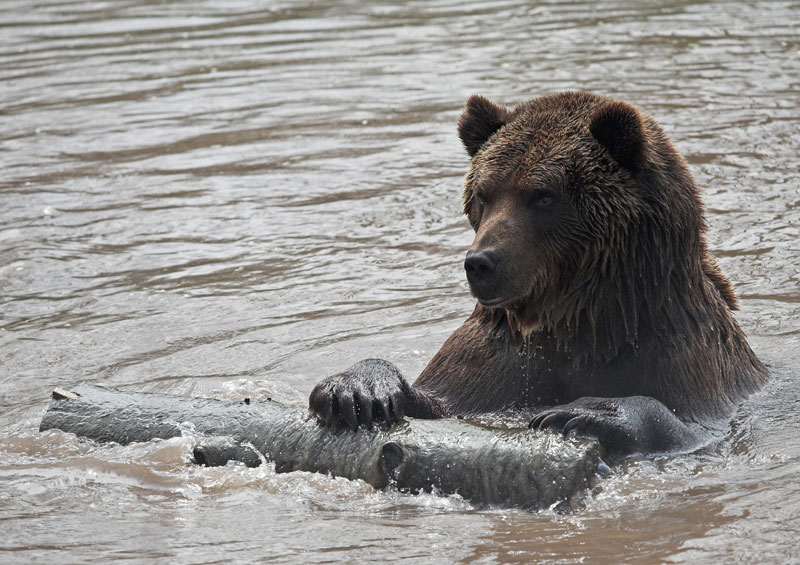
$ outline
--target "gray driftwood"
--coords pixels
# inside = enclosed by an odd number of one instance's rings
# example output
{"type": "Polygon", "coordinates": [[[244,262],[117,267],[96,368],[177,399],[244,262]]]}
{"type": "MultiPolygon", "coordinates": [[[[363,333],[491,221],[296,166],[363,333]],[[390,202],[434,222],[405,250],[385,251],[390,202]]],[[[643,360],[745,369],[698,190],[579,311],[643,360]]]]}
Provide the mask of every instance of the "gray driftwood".
{"type": "Polygon", "coordinates": [[[567,508],[575,496],[593,484],[599,467],[603,466],[595,443],[564,438],[548,433],[490,428],[458,420],[408,420],[388,430],[333,430],[322,427],[304,409],[288,407],[273,401],[254,403],[225,401],[160,394],[126,392],[85,384],[66,390],[56,390],[39,430],[58,429],[98,441],[125,444],[179,436],[188,428],[209,437],[193,450],[196,461],[211,465],[225,464],[229,460],[240,460],[251,466],[259,464],[261,455],[275,464],[276,472],[310,471],[363,480],[377,488],[392,486],[405,491],[434,490],[446,495],[455,493],[478,505],[509,506],[535,510],[551,507],[567,508]]]}

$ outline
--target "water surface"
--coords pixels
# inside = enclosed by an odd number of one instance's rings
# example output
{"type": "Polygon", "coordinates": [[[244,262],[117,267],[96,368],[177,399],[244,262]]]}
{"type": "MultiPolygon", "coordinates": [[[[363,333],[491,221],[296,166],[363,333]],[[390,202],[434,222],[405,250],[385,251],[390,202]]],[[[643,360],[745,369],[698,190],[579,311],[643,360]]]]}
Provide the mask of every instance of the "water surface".
{"type": "Polygon", "coordinates": [[[233,560],[299,563],[382,561],[492,563],[796,562],[800,551],[800,394],[796,381],[800,359],[800,96],[800,6],[791,2],[427,2],[95,2],[6,0],[0,7],[0,363],[0,562],[208,562],[233,560]],[[300,473],[277,475],[268,468],[201,469],[188,465],[191,441],[183,439],[124,447],[96,446],[59,432],[36,432],[50,389],[84,381],[130,389],[303,404],[316,381],[365,357],[389,358],[412,380],[473,307],[460,266],[472,232],[460,213],[460,184],[468,162],[453,125],[467,96],[477,92],[507,104],[566,89],[584,89],[632,101],[656,116],[683,152],[705,193],[712,249],[741,296],[740,322],[774,375],[766,389],[741,406],[727,440],[704,454],[629,463],[587,497],[584,510],[568,515],[473,508],[457,498],[378,492],[362,483],[300,473]]]}

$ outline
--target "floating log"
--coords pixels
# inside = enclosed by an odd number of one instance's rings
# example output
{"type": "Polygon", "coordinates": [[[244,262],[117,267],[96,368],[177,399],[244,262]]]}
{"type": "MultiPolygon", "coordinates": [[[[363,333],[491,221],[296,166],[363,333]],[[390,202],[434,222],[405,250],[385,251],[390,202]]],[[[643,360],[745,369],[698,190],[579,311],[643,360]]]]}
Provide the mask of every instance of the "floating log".
{"type": "Polygon", "coordinates": [[[376,488],[394,487],[406,492],[433,491],[446,495],[456,493],[475,504],[529,509],[568,508],[576,495],[593,485],[598,472],[603,466],[596,443],[522,429],[491,428],[459,420],[407,420],[389,429],[377,428],[370,431],[324,428],[305,409],[288,407],[277,402],[233,402],[162,394],[125,392],[82,383],[68,391],[56,389],[39,430],[58,429],[100,442],[132,443],[179,436],[188,429],[213,439],[200,441],[193,454],[197,462],[214,465],[237,459],[251,466],[259,464],[261,456],[274,463],[276,472],[311,471],[365,481],[376,488]]]}

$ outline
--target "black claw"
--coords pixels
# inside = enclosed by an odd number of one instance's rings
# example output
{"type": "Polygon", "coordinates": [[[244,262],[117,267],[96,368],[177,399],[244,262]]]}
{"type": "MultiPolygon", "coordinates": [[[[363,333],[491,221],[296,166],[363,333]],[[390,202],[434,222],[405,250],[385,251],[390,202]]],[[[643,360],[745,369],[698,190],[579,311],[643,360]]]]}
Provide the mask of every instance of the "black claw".
{"type": "Polygon", "coordinates": [[[379,401],[374,398],[371,403],[371,410],[373,425],[378,425],[383,419],[382,409],[381,405],[379,401]]]}
{"type": "Polygon", "coordinates": [[[368,430],[371,430],[373,426],[373,415],[371,398],[355,392],[357,414],[359,422],[368,430]]]}
{"type": "Polygon", "coordinates": [[[558,412],[546,412],[541,415],[535,427],[538,430],[546,430],[552,428],[556,426],[556,420],[558,416],[558,412]]]}
{"type": "Polygon", "coordinates": [[[324,422],[326,427],[331,428],[334,426],[335,420],[334,421],[335,416],[333,404],[333,400],[328,402],[324,422]]]}
{"type": "Polygon", "coordinates": [[[355,407],[355,404],[352,396],[345,394],[341,399],[340,405],[341,407],[341,414],[345,424],[352,430],[355,431],[358,426],[358,420],[355,407]]]}
{"type": "Polygon", "coordinates": [[[391,400],[387,397],[385,397],[379,401],[380,412],[384,421],[390,426],[392,422],[392,418],[390,404],[391,400]]]}
{"type": "Polygon", "coordinates": [[[395,419],[395,423],[403,419],[405,412],[405,408],[404,397],[402,393],[398,392],[392,395],[392,404],[394,411],[395,419]]]}
{"type": "Polygon", "coordinates": [[[565,437],[569,435],[569,433],[577,429],[580,424],[581,424],[582,420],[581,416],[576,416],[567,421],[563,428],[562,433],[565,437]]]}

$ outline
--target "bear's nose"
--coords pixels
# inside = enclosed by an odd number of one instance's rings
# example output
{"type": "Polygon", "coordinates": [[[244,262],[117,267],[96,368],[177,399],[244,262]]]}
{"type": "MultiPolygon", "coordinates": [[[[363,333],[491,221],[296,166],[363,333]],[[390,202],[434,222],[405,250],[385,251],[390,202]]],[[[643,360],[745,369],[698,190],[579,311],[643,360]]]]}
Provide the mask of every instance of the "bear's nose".
{"type": "Polygon", "coordinates": [[[496,254],[490,251],[480,252],[473,252],[471,251],[467,253],[464,265],[466,272],[468,281],[475,286],[479,286],[488,282],[493,278],[498,263],[498,259],[496,254]]]}

